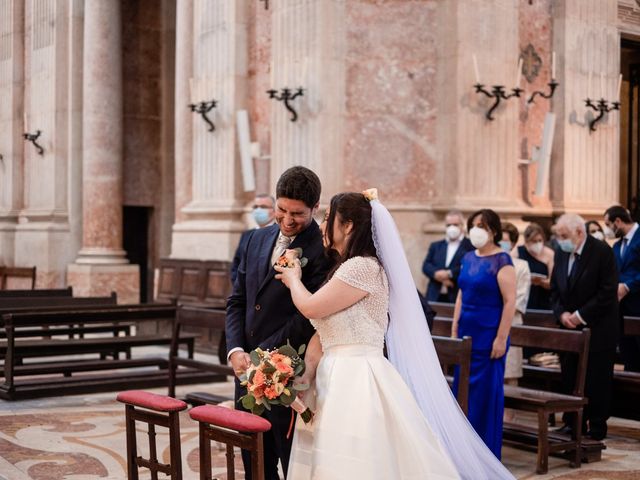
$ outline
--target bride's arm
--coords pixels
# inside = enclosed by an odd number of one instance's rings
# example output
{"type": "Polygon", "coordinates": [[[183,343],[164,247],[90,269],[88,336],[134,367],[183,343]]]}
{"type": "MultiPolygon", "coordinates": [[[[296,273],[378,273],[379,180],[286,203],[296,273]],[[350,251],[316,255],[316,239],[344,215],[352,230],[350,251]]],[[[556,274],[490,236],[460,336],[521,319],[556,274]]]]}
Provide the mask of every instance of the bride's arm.
{"type": "Polygon", "coordinates": [[[368,292],[352,286],[335,277],[330,280],[314,294],[308,291],[301,280],[301,271],[298,260],[296,266],[292,268],[274,267],[279,273],[274,277],[280,279],[290,289],[293,302],[301,314],[307,318],[320,319],[344,309],[354,304],[366,296],[368,292]]]}
{"type": "Polygon", "coordinates": [[[318,333],[315,333],[308,343],[305,353],[305,371],[301,378],[302,383],[311,383],[315,378],[317,367],[323,354],[322,348],[318,333]]]}

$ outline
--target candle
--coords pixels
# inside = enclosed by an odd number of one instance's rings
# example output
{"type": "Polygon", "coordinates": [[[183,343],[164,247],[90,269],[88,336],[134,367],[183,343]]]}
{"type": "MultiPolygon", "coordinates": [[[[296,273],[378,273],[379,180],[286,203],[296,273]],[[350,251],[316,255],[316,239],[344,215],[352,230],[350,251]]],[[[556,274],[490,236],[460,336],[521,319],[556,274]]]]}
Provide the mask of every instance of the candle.
{"type": "Polygon", "coordinates": [[[604,81],[604,77],[602,72],[600,72],[600,95],[601,99],[604,99],[605,92],[604,81]]]}
{"type": "Polygon", "coordinates": [[[516,88],[520,88],[521,76],[522,75],[523,61],[522,57],[519,57],[517,67],[516,87],[516,88]]]}
{"type": "Polygon", "coordinates": [[[556,76],[556,55],[554,50],[552,53],[552,67],[551,76],[552,80],[555,80],[556,76]]]}
{"type": "Polygon", "coordinates": [[[482,83],[480,81],[479,69],[478,68],[477,58],[475,54],[474,53],[472,57],[473,61],[474,71],[476,83],[478,84],[482,83]]]}
{"type": "Polygon", "coordinates": [[[618,100],[616,101],[620,101],[621,90],[621,86],[623,78],[622,72],[620,75],[619,73],[619,78],[617,90],[617,94],[615,98],[618,100]]]}

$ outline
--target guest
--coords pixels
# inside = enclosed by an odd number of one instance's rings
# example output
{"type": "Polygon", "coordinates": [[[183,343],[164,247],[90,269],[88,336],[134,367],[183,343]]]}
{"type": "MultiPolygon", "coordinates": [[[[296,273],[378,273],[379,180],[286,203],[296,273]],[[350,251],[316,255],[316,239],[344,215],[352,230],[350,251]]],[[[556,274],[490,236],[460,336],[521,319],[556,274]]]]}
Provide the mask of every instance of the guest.
{"type": "MultiPolygon", "coordinates": [[[[561,251],[556,254],[552,280],[552,303],[555,316],[563,328],[573,329],[591,328],[589,352],[586,371],[585,394],[589,401],[584,410],[583,423],[588,435],[597,441],[606,437],[610,406],[615,350],[618,333],[617,271],[613,251],[607,244],[587,235],[584,219],[577,214],[564,214],[557,220],[556,231],[561,251]]],[[[563,385],[566,393],[573,392],[578,359],[574,355],[562,355],[561,360],[563,385]]],[[[566,425],[560,430],[569,431],[574,427],[575,415],[564,414],[563,419],[566,425]]]]}
{"type": "Polygon", "coordinates": [[[237,275],[237,270],[241,260],[241,255],[245,248],[250,237],[256,228],[261,228],[272,225],[275,221],[275,200],[272,196],[265,194],[257,194],[254,200],[253,208],[251,213],[257,227],[243,232],[241,236],[232,262],[230,275],[232,284],[234,283],[237,275]]]}
{"type": "Polygon", "coordinates": [[[605,241],[605,236],[604,231],[598,222],[594,220],[591,220],[586,222],[585,226],[588,234],[601,241],[605,241]]]}
{"type": "Polygon", "coordinates": [[[464,234],[464,218],[462,212],[453,209],[445,217],[445,239],[432,243],[423,264],[422,271],[430,279],[425,300],[449,303],[454,303],[457,295],[457,281],[460,270],[460,261],[465,254],[474,248],[464,234]]]}
{"type": "MultiPolygon", "coordinates": [[[[604,224],[618,240],[613,246],[619,278],[617,294],[620,303],[621,327],[623,327],[622,316],[640,316],[640,234],[636,233],[638,229],[638,223],[634,222],[626,209],[620,206],[612,206],[604,214],[604,224]]],[[[619,342],[620,350],[625,370],[640,372],[640,337],[622,335],[619,342]]]]}
{"type": "Polygon", "coordinates": [[[545,245],[545,232],[539,224],[532,223],[527,226],[524,232],[524,240],[525,244],[517,248],[513,256],[524,260],[528,263],[531,275],[531,285],[529,299],[527,305],[527,309],[536,309],[549,310],[551,306],[550,301],[550,280],[549,276],[553,269],[554,255],[554,251],[545,245]]]}
{"type": "MultiPolygon", "coordinates": [[[[528,302],[531,279],[528,263],[524,260],[512,257],[516,276],[516,292],[515,313],[512,321],[512,325],[523,325],[522,315],[525,311],[528,302]]],[[[505,383],[511,385],[518,385],[518,379],[522,377],[522,347],[510,347],[508,351],[506,359],[505,378],[505,383]]],[[[513,251],[513,246],[517,244],[519,233],[516,227],[512,223],[506,222],[502,222],[502,240],[500,243],[501,248],[508,253],[513,251]]],[[[505,412],[505,420],[513,420],[513,412],[505,412]]]]}
{"type": "MultiPolygon", "coordinates": [[[[469,252],[463,257],[458,282],[460,289],[456,300],[452,329],[452,337],[472,336],[472,356],[469,386],[469,401],[468,418],[473,427],[497,458],[501,458],[504,400],[505,355],[508,347],[508,339],[511,323],[515,313],[516,279],[513,263],[509,254],[502,251],[498,245],[502,238],[500,218],[493,210],[483,209],[474,213],[468,220],[470,240],[476,250],[469,252]]],[[[459,373],[456,369],[453,390],[457,393],[459,373]]]]}

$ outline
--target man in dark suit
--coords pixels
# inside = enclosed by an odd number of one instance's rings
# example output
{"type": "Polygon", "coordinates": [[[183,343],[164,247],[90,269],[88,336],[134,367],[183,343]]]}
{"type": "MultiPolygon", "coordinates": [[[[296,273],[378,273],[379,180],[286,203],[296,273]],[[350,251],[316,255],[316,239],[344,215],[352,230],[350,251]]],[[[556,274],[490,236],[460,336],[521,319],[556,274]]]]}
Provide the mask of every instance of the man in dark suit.
{"type": "MultiPolygon", "coordinates": [[[[551,282],[551,300],[554,313],[561,326],[568,329],[590,328],[591,332],[585,384],[585,396],[590,400],[584,411],[584,427],[588,423],[588,435],[597,440],[603,439],[606,435],[610,407],[613,370],[618,330],[617,276],[614,254],[608,245],[586,234],[584,219],[577,214],[564,214],[558,219],[555,230],[560,250],[556,253],[551,282]]],[[[563,382],[567,393],[573,391],[577,361],[575,355],[565,355],[561,358],[563,382]]],[[[570,430],[575,417],[564,414],[565,430],[570,430]]]]}
{"type": "MultiPolygon", "coordinates": [[[[249,352],[258,347],[265,349],[277,348],[289,342],[295,348],[307,343],[315,332],[310,322],[299,313],[293,303],[288,288],[280,281],[274,279],[275,271],[272,266],[287,248],[301,248],[308,262],[302,270],[302,280],[308,290],[315,293],[325,279],[328,267],[324,252],[321,232],[313,217],[318,208],[321,186],[317,175],[307,168],[298,166],[289,169],[282,174],[276,186],[276,224],[262,229],[255,230],[249,238],[241,259],[232,293],[227,302],[226,332],[228,359],[237,376],[243,375],[250,363],[249,352]]],[[[292,439],[286,437],[292,417],[291,408],[274,406],[262,415],[272,423],[272,429],[264,434],[264,450],[265,480],[278,480],[278,460],[281,464],[286,478],[292,439]]],[[[243,450],[243,460],[247,479],[251,479],[250,458],[243,450]]],[[[246,388],[241,386],[236,378],[235,401],[246,393],[246,388]]],[[[242,409],[242,404],[236,403],[236,408],[242,409]]]]}
{"type": "Polygon", "coordinates": [[[448,212],[445,218],[445,239],[432,243],[430,246],[422,268],[423,272],[429,279],[426,297],[426,301],[433,301],[451,303],[455,303],[458,290],[457,281],[460,271],[461,258],[468,252],[474,249],[471,243],[464,235],[464,228],[465,222],[462,212],[456,210],[448,212]]]}
{"type": "MultiPolygon", "coordinates": [[[[620,304],[621,329],[623,326],[622,316],[640,316],[640,234],[636,234],[639,224],[633,221],[628,211],[623,206],[612,206],[605,212],[604,219],[605,226],[608,234],[619,239],[613,246],[619,276],[618,293],[620,304]]],[[[630,337],[621,336],[619,343],[621,355],[626,370],[640,372],[640,337],[630,337]]]]}

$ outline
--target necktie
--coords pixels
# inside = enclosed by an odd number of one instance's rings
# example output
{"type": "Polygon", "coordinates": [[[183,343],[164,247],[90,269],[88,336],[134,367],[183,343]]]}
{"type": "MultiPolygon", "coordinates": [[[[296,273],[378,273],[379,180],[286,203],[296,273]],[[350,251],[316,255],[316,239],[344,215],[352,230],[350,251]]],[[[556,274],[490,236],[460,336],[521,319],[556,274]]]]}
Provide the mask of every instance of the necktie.
{"type": "Polygon", "coordinates": [[[580,259],[580,255],[576,253],[574,253],[574,260],[570,270],[569,277],[570,280],[573,280],[577,271],[578,264],[580,259]]]}
{"type": "Polygon", "coordinates": [[[620,254],[621,258],[623,257],[626,251],[628,240],[625,236],[622,240],[621,248],[620,250],[620,254]]]}
{"type": "Polygon", "coordinates": [[[291,239],[281,234],[279,234],[271,259],[271,265],[275,264],[278,259],[285,251],[289,246],[291,242],[291,239]]]}

